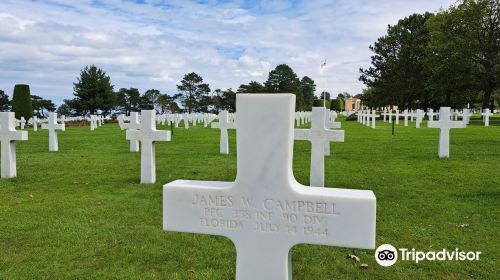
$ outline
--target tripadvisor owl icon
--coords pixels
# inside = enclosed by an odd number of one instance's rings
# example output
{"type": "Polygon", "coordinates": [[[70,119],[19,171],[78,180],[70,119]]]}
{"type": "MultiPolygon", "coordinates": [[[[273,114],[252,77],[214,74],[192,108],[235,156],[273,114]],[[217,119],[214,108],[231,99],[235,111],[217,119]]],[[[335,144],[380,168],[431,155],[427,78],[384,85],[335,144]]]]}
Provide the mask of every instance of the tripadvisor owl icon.
{"type": "Polygon", "coordinates": [[[396,262],[398,258],[397,249],[391,245],[389,244],[384,244],[379,246],[375,252],[375,258],[378,264],[385,267],[391,266],[396,262]]]}

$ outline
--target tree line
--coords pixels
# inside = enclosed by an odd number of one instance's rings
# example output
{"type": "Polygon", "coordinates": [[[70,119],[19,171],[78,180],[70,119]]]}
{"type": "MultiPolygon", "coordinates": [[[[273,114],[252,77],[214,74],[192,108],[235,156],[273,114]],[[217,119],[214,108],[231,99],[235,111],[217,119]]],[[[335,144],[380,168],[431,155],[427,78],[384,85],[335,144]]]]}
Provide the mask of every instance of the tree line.
{"type": "MultiPolygon", "coordinates": [[[[30,110],[33,110],[33,115],[42,118],[47,116],[48,112],[52,112],[56,110],[56,106],[51,100],[42,98],[42,97],[35,95],[31,95],[31,105],[30,110]]],[[[0,111],[11,111],[13,108],[13,102],[6,93],[2,90],[0,90],[0,111]]]]}
{"type": "Polygon", "coordinates": [[[437,108],[441,106],[464,107],[468,104],[476,108],[494,108],[500,103],[500,7],[499,0],[461,0],[447,9],[435,13],[414,14],[400,20],[395,26],[389,25],[385,36],[379,38],[369,49],[375,54],[371,57],[371,66],[366,69],[360,69],[360,79],[367,87],[362,96],[363,104],[373,107],[381,107],[387,105],[397,105],[403,108],[437,108]]]}
{"type": "Polygon", "coordinates": [[[296,95],[296,110],[311,110],[316,99],[315,92],[316,86],[313,80],[307,76],[299,78],[292,68],[285,64],[281,64],[270,72],[267,80],[263,84],[255,81],[240,85],[236,91],[230,88],[225,90],[219,89],[211,90],[209,84],[204,82],[203,78],[198,74],[193,72],[185,74],[183,78],[177,86],[177,92],[173,94],[162,93],[157,89],[150,89],[141,94],[137,88],[121,88],[115,91],[109,75],[103,70],[94,65],[86,66],[82,69],[79,76],[73,86],[73,92],[74,98],[64,100],[63,104],[57,109],[58,113],[70,116],[85,116],[91,114],[98,114],[109,115],[113,113],[119,113],[130,114],[130,112],[144,109],[155,110],[160,114],[186,112],[209,112],[216,113],[222,110],[235,111],[236,94],[241,93],[292,93],[296,95]]]}

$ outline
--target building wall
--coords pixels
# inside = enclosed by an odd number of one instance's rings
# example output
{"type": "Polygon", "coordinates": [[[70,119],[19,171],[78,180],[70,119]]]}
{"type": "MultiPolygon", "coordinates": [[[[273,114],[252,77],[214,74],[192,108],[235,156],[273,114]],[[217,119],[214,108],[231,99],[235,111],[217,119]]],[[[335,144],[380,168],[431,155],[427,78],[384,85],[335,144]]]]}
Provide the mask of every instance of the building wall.
{"type": "Polygon", "coordinates": [[[346,100],[345,98],[345,103],[344,105],[345,111],[357,111],[361,109],[361,100],[357,98],[347,98],[346,100]]]}

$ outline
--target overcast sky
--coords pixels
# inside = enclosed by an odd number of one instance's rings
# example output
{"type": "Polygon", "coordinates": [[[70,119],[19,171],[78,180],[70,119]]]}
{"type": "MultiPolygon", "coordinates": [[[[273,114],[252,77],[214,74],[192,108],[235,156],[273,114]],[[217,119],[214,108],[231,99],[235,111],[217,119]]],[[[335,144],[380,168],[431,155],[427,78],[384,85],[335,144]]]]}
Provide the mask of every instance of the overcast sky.
{"type": "Polygon", "coordinates": [[[238,88],[240,84],[252,81],[265,82],[268,72],[281,62],[290,65],[300,77],[308,75],[317,83],[317,96],[323,89],[335,94],[345,91],[354,94],[360,93],[364,85],[358,81],[360,67],[369,67],[371,53],[367,47],[385,33],[388,25],[412,13],[433,12],[451,5],[455,0],[404,0],[256,1],[167,1],[145,0],[140,1],[104,0],[0,0],[0,86],[11,98],[13,86],[17,83],[28,83],[32,93],[52,100],[58,104],[65,98],[72,98],[73,84],[84,65],[94,64],[102,68],[109,74],[116,89],[124,87],[136,87],[142,92],[151,88],[159,89],[163,93],[173,94],[184,74],[194,71],[202,76],[212,89],[238,88]],[[320,67],[324,60],[328,61],[325,68],[320,67]]]}

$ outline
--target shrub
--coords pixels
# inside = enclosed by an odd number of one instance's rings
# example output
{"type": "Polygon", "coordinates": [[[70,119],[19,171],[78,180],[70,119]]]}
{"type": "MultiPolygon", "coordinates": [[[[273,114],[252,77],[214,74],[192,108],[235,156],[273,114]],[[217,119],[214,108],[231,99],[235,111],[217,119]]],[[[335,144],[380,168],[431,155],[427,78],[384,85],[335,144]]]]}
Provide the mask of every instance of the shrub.
{"type": "Polygon", "coordinates": [[[19,120],[23,116],[27,121],[33,116],[32,99],[31,101],[30,90],[29,85],[21,84],[17,84],[14,88],[13,96],[12,101],[12,109],[15,113],[15,117],[19,120]]]}

